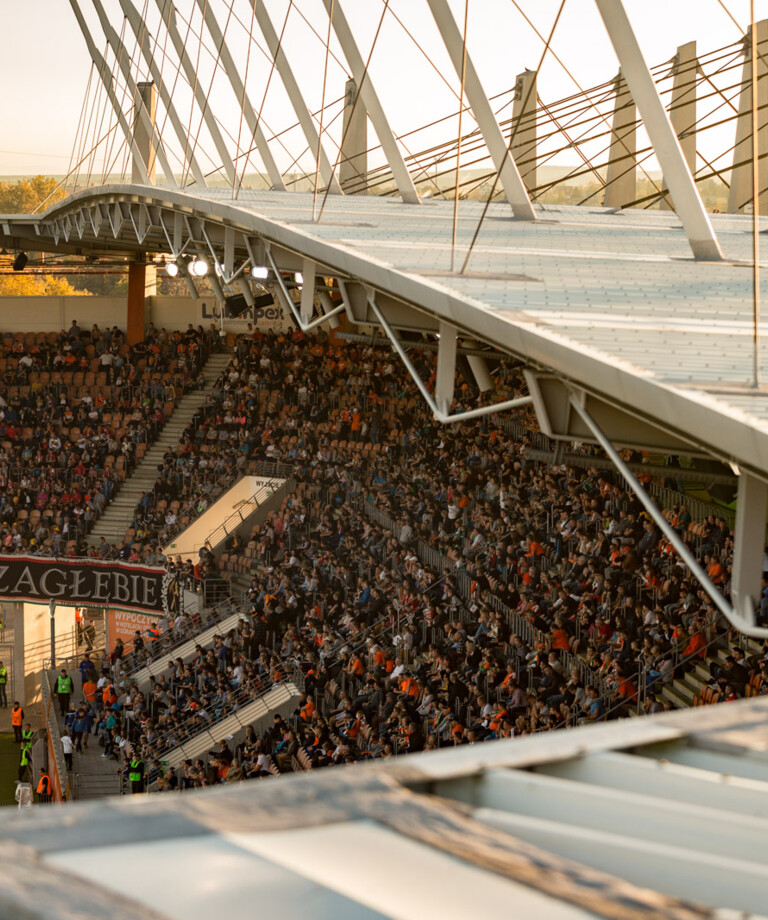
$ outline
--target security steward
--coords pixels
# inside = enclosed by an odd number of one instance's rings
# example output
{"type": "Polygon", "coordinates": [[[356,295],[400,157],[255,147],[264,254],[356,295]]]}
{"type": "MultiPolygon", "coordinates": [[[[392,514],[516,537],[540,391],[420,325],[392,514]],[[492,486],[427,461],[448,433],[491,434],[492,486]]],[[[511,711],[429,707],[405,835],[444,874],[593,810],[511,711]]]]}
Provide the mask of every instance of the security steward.
{"type": "Polygon", "coordinates": [[[27,782],[29,779],[29,770],[31,755],[31,747],[22,744],[20,762],[18,770],[18,782],[27,782]]]}
{"type": "Polygon", "coordinates": [[[72,679],[68,674],[66,669],[62,669],[61,674],[57,677],[56,690],[60,708],[61,716],[65,717],[69,710],[70,696],[73,689],[73,683],[72,679]]]}
{"type": "Polygon", "coordinates": [[[26,723],[22,732],[22,746],[27,748],[28,751],[31,752],[32,744],[32,740],[35,733],[32,729],[30,723],[26,723]]]}
{"type": "Polygon", "coordinates": [[[21,743],[22,739],[22,727],[24,716],[24,712],[19,702],[15,700],[11,714],[11,722],[14,732],[14,743],[21,743]]]}
{"type": "Polygon", "coordinates": [[[2,661],[0,661],[0,705],[3,708],[7,708],[8,704],[7,695],[7,688],[8,672],[2,661]]]}
{"type": "Polygon", "coordinates": [[[52,795],[52,783],[50,778],[45,771],[45,767],[40,767],[40,775],[36,790],[39,803],[50,803],[52,795]]]}
{"type": "Polygon", "coordinates": [[[132,794],[144,793],[145,766],[143,760],[135,753],[130,762],[128,770],[128,778],[131,784],[131,788],[132,794]]]}

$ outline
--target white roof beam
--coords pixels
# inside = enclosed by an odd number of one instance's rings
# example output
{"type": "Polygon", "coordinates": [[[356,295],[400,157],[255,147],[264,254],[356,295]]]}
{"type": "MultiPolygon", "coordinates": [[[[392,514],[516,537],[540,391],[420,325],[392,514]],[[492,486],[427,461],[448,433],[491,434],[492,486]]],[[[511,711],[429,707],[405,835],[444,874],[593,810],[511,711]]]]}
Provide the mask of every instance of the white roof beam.
{"type": "Polygon", "coordinates": [[[209,0],[196,0],[200,9],[234,93],[242,107],[242,113],[261,156],[273,189],[282,191],[286,190],[285,184],[269,147],[267,140],[261,127],[259,118],[249,98],[245,87],[209,0]]]}
{"type": "Polygon", "coordinates": [[[310,150],[315,151],[320,150],[320,173],[324,183],[328,186],[330,194],[341,194],[342,190],[324,148],[320,143],[318,133],[313,119],[299,87],[290,64],[281,44],[263,0],[251,0],[256,20],[262,33],[277,70],[301,127],[310,150]]]}
{"type": "MultiPolygon", "coordinates": [[[[225,174],[233,188],[236,181],[236,168],[210,106],[206,91],[199,80],[176,23],[176,11],[172,0],[155,0],[175,50],[190,86],[193,90],[194,96],[222,163],[225,174]]],[[[191,138],[186,138],[185,151],[192,142],[191,138]]]]}
{"type": "Polygon", "coordinates": [[[91,0],[107,40],[117,60],[136,108],[137,113],[149,138],[155,147],[155,151],[169,185],[176,188],[178,184],[174,172],[167,155],[156,125],[153,121],[145,104],[143,104],[141,94],[131,72],[131,58],[119,36],[111,24],[100,0],[91,0]]]}
{"type": "Polygon", "coordinates": [[[190,147],[188,134],[179,116],[168,88],[163,78],[162,72],[155,59],[150,46],[148,27],[134,6],[131,0],[119,0],[123,12],[136,38],[153,80],[158,89],[159,94],[177,138],[183,152],[184,162],[188,164],[191,173],[197,184],[202,188],[207,188],[207,182],[194,152],[190,147]]]}
{"type": "Polygon", "coordinates": [[[130,147],[143,184],[150,184],[147,165],[143,158],[132,129],[128,123],[114,89],[114,82],[109,69],[104,58],[97,49],[87,23],[79,6],[78,0],[70,0],[70,4],[76,17],[91,57],[97,69],[123,133],[130,147]]]}
{"type": "Polygon", "coordinates": [[[357,85],[360,98],[372,123],[393,174],[394,178],[403,201],[418,204],[420,200],[413,181],[374,87],[370,74],[367,70],[341,6],[341,0],[323,0],[335,33],[351,69],[353,77],[357,85]]]}
{"type": "MultiPolygon", "coordinates": [[[[489,100],[480,80],[469,53],[466,53],[465,67],[465,93],[503,187],[507,200],[512,207],[515,217],[535,221],[536,216],[526,188],[494,114],[489,100]]],[[[447,0],[427,0],[437,26],[457,74],[461,76],[465,56],[462,36],[447,0]]]]}
{"type": "Polygon", "coordinates": [[[695,258],[699,260],[719,261],[723,258],[717,238],[668,115],[642,53],[623,4],[622,0],[595,0],[598,9],[617,55],[628,87],[640,113],[664,175],[665,181],[673,200],[695,258]]]}

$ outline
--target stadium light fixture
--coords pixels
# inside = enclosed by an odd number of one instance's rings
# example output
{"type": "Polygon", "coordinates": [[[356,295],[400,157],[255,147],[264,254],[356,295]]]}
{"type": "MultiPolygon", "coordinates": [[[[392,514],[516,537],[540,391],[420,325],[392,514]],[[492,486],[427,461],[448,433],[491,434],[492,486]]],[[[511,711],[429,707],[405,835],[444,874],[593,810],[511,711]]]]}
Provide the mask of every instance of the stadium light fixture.
{"type": "Polygon", "coordinates": [[[165,268],[167,275],[173,278],[177,277],[179,273],[179,269],[178,265],[174,262],[168,262],[165,264],[165,268]]]}
{"type": "Polygon", "coordinates": [[[192,262],[190,267],[193,274],[197,277],[203,277],[207,275],[209,268],[208,263],[205,259],[199,258],[192,262]]]}
{"type": "Polygon", "coordinates": [[[268,268],[261,266],[254,266],[251,270],[251,276],[256,279],[263,280],[267,279],[269,272],[268,268]]]}

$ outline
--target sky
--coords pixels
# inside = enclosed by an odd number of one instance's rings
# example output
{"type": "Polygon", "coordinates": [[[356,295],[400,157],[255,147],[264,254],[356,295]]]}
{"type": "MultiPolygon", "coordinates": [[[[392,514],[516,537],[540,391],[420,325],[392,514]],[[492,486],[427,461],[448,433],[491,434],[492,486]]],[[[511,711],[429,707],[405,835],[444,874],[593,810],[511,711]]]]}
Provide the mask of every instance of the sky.
{"type": "MultiPolygon", "coordinates": [[[[64,173],[69,166],[92,64],[68,0],[0,0],[4,28],[0,32],[0,175],[64,173]]],[[[389,13],[385,19],[371,64],[371,75],[397,135],[456,112],[457,77],[450,65],[425,0],[389,0],[402,25],[389,13]],[[421,50],[405,35],[405,25],[420,43],[421,50]]],[[[679,44],[696,39],[700,54],[738,40],[741,32],[723,9],[724,4],[743,29],[749,19],[749,0],[659,0],[624,0],[647,60],[654,64],[670,60],[679,44]]],[[[509,90],[518,71],[537,68],[544,46],[510,0],[469,0],[468,47],[488,95],[509,90]]],[[[551,46],[583,87],[602,83],[614,77],[618,65],[593,0],[567,0],[551,46]]],[[[323,35],[328,23],[321,0],[292,0],[307,21],[291,11],[284,44],[310,106],[320,107],[325,63],[323,44],[311,33],[310,25],[323,35]]],[[[295,120],[275,79],[265,102],[262,91],[270,72],[264,59],[254,50],[249,62],[246,30],[233,19],[231,49],[242,71],[249,65],[249,94],[272,134],[280,134],[286,149],[278,149],[279,166],[286,170],[299,141],[288,129],[295,120]]],[[[383,0],[340,0],[366,57],[383,9],[383,0]]],[[[211,104],[234,138],[243,133],[239,123],[239,103],[220,73],[210,91],[211,104]]],[[[574,93],[574,84],[551,56],[542,65],[538,92],[544,100],[555,100],[574,93]]],[[[561,0],[516,0],[541,33],[548,35],[561,0]]],[[[247,28],[251,18],[249,0],[211,0],[222,23],[227,20],[229,5],[247,28]]],[[[329,58],[325,100],[335,100],[343,94],[345,68],[329,58]]],[[[289,0],[259,0],[266,3],[279,32],[289,0]]],[[[106,45],[89,0],[79,0],[102,50],[106,45]]],[[[436,130],[412,136],[406,143],[423,150],[437,137],[436,130]]],[[[102,0],[118,31],[123,23],[117,0],[102,0]]],[[[450,0],[456,19],[463,25],[466,0],[450,0]]],[[[214,68],[200,57],[200,80],[207,85],[214,68]]],[[[756,0],[756,18],[768,18],[768,0],[756,0]]],[[[188,16],[195,0],[176,0],[181,13],[188,16]]],[[[446,138],[455,133],[455,119],[439,129],[446,138]]],[[[180,111],[190,112],[182,90],[177,88],[180,111]]],[[[155,0],[134,0],[140,8],[155,9],[155,0]]],[[[329,129],[329,143],[340,122],[338,117],[329,129]]],[[[202,146],[209,146],[204,128],[199,131],[202,146]]],[[[309,153],[304,153],[304,169],[311,169],[309,153]]],[[[339,59],[343,57],[335,41],[331,47],[339,59]]]]}

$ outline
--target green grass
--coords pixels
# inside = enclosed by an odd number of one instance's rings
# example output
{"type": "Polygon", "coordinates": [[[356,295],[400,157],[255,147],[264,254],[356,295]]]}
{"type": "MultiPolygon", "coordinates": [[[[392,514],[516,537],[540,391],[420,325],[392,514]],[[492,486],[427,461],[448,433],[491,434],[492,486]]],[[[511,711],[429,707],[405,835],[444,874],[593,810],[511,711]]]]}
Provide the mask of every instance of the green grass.
{"type": "Polygon", "coordinates": [[[19,745],[14,743],[12,733],[0,733],[0,805],[15,803],[14,798],[20,754],[19,745]]]}

